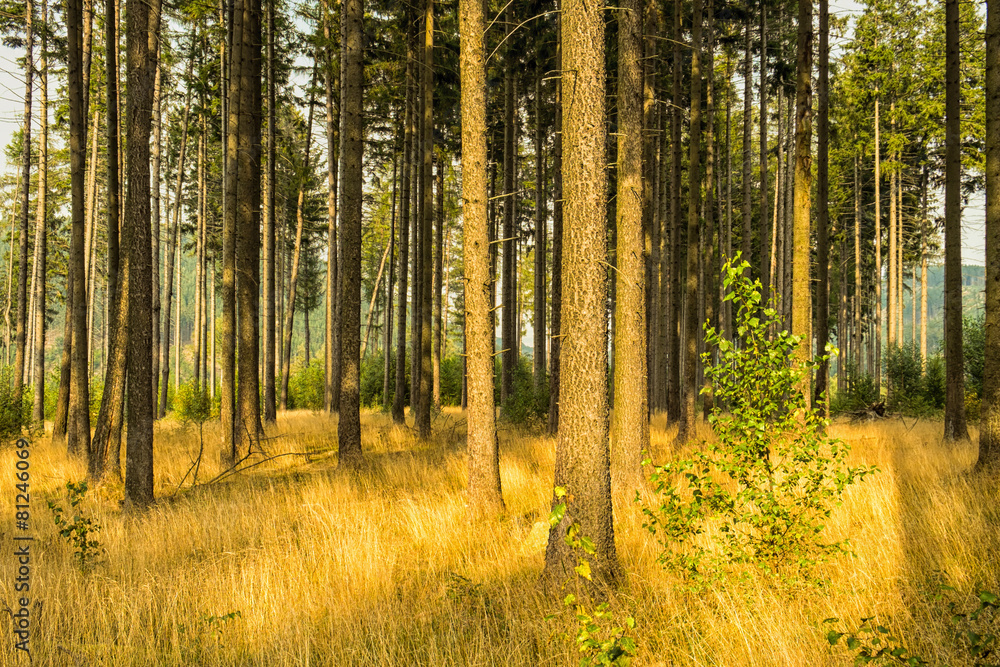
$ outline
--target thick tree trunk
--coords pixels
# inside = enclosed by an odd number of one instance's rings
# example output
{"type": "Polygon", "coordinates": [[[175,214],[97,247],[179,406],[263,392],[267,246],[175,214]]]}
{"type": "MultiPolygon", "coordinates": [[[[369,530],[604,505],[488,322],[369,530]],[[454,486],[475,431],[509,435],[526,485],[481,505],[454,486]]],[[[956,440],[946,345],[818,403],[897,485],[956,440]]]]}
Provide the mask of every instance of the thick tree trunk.
{"type": "Polygon", "coordinates": [[[493,387],[493,355],[494,333],[490,325],[490,293],[493,289],[489,266],[490,246],[487,214],[486,149],[486,86],[483,3],[478,0],[460,0],[461,65],[462,152],[465,288],[465,324],[468,377],[468,431],[467,446],[469,461],[468,495],[470,507],[480,515],[495,514],[503,510],[493,387]]]}
{"type": "Polygon", "coordinates": [[[240,89],[239,152],[238,177],[239,181],[236,237],[237,298],[238,304],[238,370],[239,382],[237,398],[239,416],[235,436],[238,453],[250,454],[263,432],[260,409],[259,323],[261,174],[262,81],[261,32],[262,16],[260,0],[243,0],[244,19],[242,48],[243,54],[241,74],[243,79],[240,89]]]}
{"type": "Polygon", "coordinates": [[[646,257],[643,223],[644,188],[651,188],[652,182],[643,183],[642,90],[643,82],[641,61],[642,11],[641,0],[627,0],[619,11],[618,48],[618,146],[616,226],[617,231],[615,325],[614,349],[615,353],[614,378],[615,405],[612,427],[612,451],[616,482],[622,489],[631,490],[640,482],[642,454],[649,446],[649,417],[647,384],[646,257]]]}
{"type": "Polygon", "coordinates": [[[148,505],[153,499],[153,437],[152,312],[148,307],[152,299],[152,251],[150,235],[150,141],[153,94],[160,28],[160,0],[129,2],[127,9],[127,58],[128,62],[127,143],[129,151],[125,227],[128,266],[123,271],[130,285],[122,290],[129,302],[118,307],[129,312],[128,331],[128,380],[127,417],[128,421],[125,486],[125,502],[140,506],[148,505]]]}
{"type": "Polygon", "coordinates": [[[420,250],[421,254],[420,363],[420,390],[416,421],[419,436],[423,439],[429,438],[431,433],[432,371],[431,365],[432,331],[432,268],[433,192],[432,186],[433,140],[433,52],[434,0],[426,0],[424,19],[424,37],[421,91],[423,96],[422,109],[422,148],[423,164],[422,168],[421,203],[422,222],[420,250]]]}
{"type": "Polygon", "coordinates": [[[565,381],[561,387],[560,434],[556,444],[555,487],[563,487],[570,499],[563,520],[550,531],[546,553],[545,578],[555,587],[574,576],[579,556],[564,540],[567,528],[574,523],[593,543],[595,552],[588,557],[593,581],[598,585],[612,583],[618,578],[619,566],[614,543],[608,444],[606,324],[603,315],[606,304],[606,270],[605,199],[606,195],[605,140],[604,1],[568,0],[563,5],[562,26],[563,70],[574,73],[573,85],[564,87],[568,102],[563,106],[565,161],[565,206],[567,219],[564,270],[568,300],[563,304],[564,344],[562,361],[565,381]]]}
{"type": "MultiPolygon", "coordinates": [[[[553,211],[552,294],[551,305],[552,313],[550,347],[550,382],[549,411],[547,423],[549,436],[558,434],[559,416],[561,365],[562,318],[561,311],[562,298],[563,230],[563,139],[562,134],[563,120],[563,89],[561,77],[556,81],[555,92],[555,114],[553,150],[553,211]]],[[[559,36],[557,40],[555,70],[562,71],[562,20],[560,15],[557,19],[557,31],[559,36]]]]}
{"type": "MultiPolygon", "coordinates": [[[[794,201],[792,284],[792,311],[791,332],[801,338],[795,355],[800,364],[805,364],[812,358],[810,266],[811,166],[811,140],[812,94],[811,84],[812,64],[812,0],[798,0],[797,77],[796,87],[794,201]]],[[[800,389],[805,397],[806,405],[810,404],[809,384],[810,378],[808,374],[803,379],[800,389]]]]}
{"type": "Polygon", "coordinates": [[[945,137],[946,158],[945,165],[945,240],[944,351],[947,377],[944,434],[945,440],[968,440],[965,412],[963,340],[962,332],[961,188],[960,79],[960,36],[958,0],[945,0],[946,28],[946,114],[945,137]]]}
{"type": "Polygon", "coordinates": [[[341,258],[343,271],[341,281],[341,330],[342,358],[340,382],[340,415],[338,432],[339,465],[352,468],[361,462],[360,401],[360,318],[361,248],[363,128],[362,120],[363,100],[362,94],[363,76],[363,4],[362,0],[344,0],[342,4],[341,29],[341,70],[340,131],[342,146],[340,161],[341,258]]]}

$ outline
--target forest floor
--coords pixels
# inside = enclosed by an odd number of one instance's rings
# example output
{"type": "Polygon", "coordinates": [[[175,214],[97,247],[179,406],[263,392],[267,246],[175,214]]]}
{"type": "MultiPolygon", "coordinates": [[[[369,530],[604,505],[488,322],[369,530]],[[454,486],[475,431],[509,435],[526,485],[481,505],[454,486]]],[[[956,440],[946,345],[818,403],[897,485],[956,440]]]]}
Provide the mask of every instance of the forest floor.
{"type": "MultiPolygon", "coordinates": [[[[68,510],[65,483],[85,478],[85,467],[42,439],[31,449],[31,597],[35,601],[31,643],[35,665],[577,665],[572,626],[560,600],[539,590],[553,480],[554,439],[501,427],[501,471],[506,514],[495,523],[470,524],[465,507],[464,416],[448,409],[435,420],[435,440],[423,443],[379,412],[362,415],[365,467],[354,474],[336,471],[336,421],[310,413],[282,414],[265,445],[269,453],[310,452],[309,456],[285,456],[212,484],[175,491],[199,451],[198,430],[167,421],[156,427],[156,506],[142,514],[120,510],[121,484],[91,489],[76,512],[99,523],[100,562],[84,571],[58,531],[46,502],[55,500],[68,510]]],[[[822,565],[822,587],[780,585],[763,576],[730,582],[701,593],[688,592],[656,563],[658,545],[643,527],[634,491],[620,490],[615,497],[617,550],[626,576],[609,607],[618,619],[634,616],[638,653],[632,665],[816,666],[852,664],[852,655],[842,646],[830,647],[824,618],[840,617],[840,628],[857,628],[862,618],[873,616],[931,664],[964,665],[950,620],[949,601],[971,611],[979,589],[1000,592],[1000,480],[967,474],[975,458],[974,446],[941,444],[942,423],[887,420],[874,425],[835,424],[831,432],[853,445],[852,463],[876,464],[881,471],[850,489],[828,526],[830,540],[849,537],[854,553],[822,565]]],[[[0,517],[14,516],[15,450],[0,451],[0,517]]],[[[13,608],[15,561],[8,545],[0,558],[0,602],[13,608]]],[[[670,445],[675,431],[658,418],[651,429],[655,461],[677,455],[670,445]]],[[[199,484],[218,474],[217,431],[205,427],[206,449],[199,484]]],[[[0,666],[16,664],[8,615],[0,619],[0,666]]],[[[12,545],[13,522],[3,519],[0,542],[12,545]]]]}

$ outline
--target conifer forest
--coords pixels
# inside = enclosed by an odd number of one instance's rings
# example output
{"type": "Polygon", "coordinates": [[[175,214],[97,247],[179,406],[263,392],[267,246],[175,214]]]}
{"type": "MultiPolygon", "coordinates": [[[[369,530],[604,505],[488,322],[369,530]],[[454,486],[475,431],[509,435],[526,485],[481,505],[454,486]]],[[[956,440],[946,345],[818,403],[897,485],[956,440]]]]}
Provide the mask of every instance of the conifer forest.
{"type": "Polygon", "coordinates": [[[993,665],[1000,660],[1000,9],[994,0],[665,0],[3,0],[0,4],[0,144],[0,509],[0,665],[627,665],[674,666],[993,665]]]}

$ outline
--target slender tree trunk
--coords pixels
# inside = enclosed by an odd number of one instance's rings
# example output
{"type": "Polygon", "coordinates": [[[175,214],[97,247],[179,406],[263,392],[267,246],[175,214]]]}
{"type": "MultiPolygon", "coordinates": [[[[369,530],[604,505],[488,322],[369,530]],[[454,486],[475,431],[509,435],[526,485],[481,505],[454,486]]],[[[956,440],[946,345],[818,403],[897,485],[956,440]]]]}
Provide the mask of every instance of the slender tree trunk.
{"type": "Polygon", "coordinates": [[[161,298],[160,277],[160,250],[161,224],[160,189],[162,110],[161,88],[162,78],[159,54],[159,43],[157,43],[155,57],[155,71],[153,97],[153,138],[151,146],[151,220],[152,242],[151,256],[152,260],[152,327],[151,350],[152,358],[151,365],[153,414],[155,419],[158,414],[158,392],[161,298]]]}
{"type": "Polygon", "coordinates": [[[861,197],[859,156],[855,155],[854,160],[854,286],[854,337],[853,350],[855,355],[852,360],[856,371],[860,371],[862,360],[861,352],[862,348],[862,282],[860,244],[861,230],[861,197]]]}
{"type": "Polygon", "coordinates": [[[73,277],[67,288],[72,290],[72,303],[67,303],[71,326],[71,357],[68,405],[66,422],[67,450],[72,455],[90,458],[89,381],[87,373],[88,358],[86,278],[84,272],[84,193],[86,129],[83,102],[82,42],[81,27],[83,21],[81,0],[67,0],[66,9],[68,66],[67,70],[70,125],[71,221],[71,234],[69,270],[73,277]]]}
{"type": "MultiPolygon", "coordinates": [[[[108,303],[115,307],[118,302],[120,251],[119,226],[121,214],[120,205],[120,170],[121,160],[118,77],[118,0],[105,0],[105,54],[106,76],[106,132],[107,152],[106,157],[107,179],[106,187],[107,209],[106,227],[108,248],[107,263],[107,289],[108,303]]],[[[113,323],[116,319],[112,312],[109,319],[113,323]]],[[[109,331],[109,339],[114,337],[114,333],[109,331]]]]}
{"type": "Polygon", "coordinates": [[[741,253],[743,261],[750,262],[751,258],[752,213],[751,204],[752,176],[752,150],[751,143],[752,121],[752,38],[751,33],[752,27],[748,16],[745,32],[744,81],[743,136],[743,171],[741,192],[742,200],[742,214],[741,253]]]}
{"type": "Polygon", "coordinates": [[[397,310],[396,366],[395,385],[392,410],[394,424],[405,424],[406,362],[406,328],[409,252],[409,235],[411,187],[414,110],[415,103],[413,87],[415,51],[415,36],[413,27],[412,12],[408,11],[409,15],[407,39],[407,57],[405,81],[405,103],[403,133],[403,155],[402,159],[399,228],[399,286],[397,310]]]}
{"type": "Polygon", "coordinates": [[[126,306],[123,302],[118,308],[129,312],[128,333],[128,380],[127,417],[128,421],[125,490],[126,503],[146,506],[153,501],[153,425],[152,312],[148,306],[152,299],[152,249],[150,235],[150,133],[160,26],[160,0],[148,2],[129,2],[127,9],[127,58],[128,62],[127,143],[129,152],[125,226],[127,265],[123,272],[129,286],[121,288],[129,300],[126,306]]]}
{"type": "Polygon", "coordinates": [[[21,183],[19,251],[17,302],[15,372],[14,400],[18,408],[18,423],[23,416],[22,403],[27,353],[28,291],[28,273],[29,225],[30,215],[29,208],[31,169],[31,126],[34,61],[33,56],[33,20],[34,8],[32,0],[25,0],[25,89],[24,122],[22,131],[21,183]]]}
{"type": "Polygon", "coordinates": [[[361,461],[359,372],[360,318],[361,248],[363,127],[362,120],[363,50],[363,0],[344,0],[342,4],[341,27],[341,70],[340,133],[343,144],[340,157],[341,250],[343,272],[341,282],[341,330],[342,360],[340,382],[340,415],[338,432],[339,452],[339,464],[348,467],[355,467],[361,461]]]}
{"type": "MultiPolygon", "coordinates": [[[[389,393],[391,349],[393,328],[393,293],[395,278],[395,239],[397,215],[398,173],[399,154],[396,149],[394,140],[393,167],[393,187],[388,262],[389,260],[389,275],[385,298],[383,344],[383,365],[382,404],[384,411],[389,409],[389,393]]],[[[397,137],[401,134],[397,129],[397,137]]]]}
{"type": "Polygon", "coordinates": [[[534,261],[533,344],[533,372],[536,395],[540,395],[546,383],[546,292],[545,277],[547,262],[547,215],[544,182],[545,161],[544,148],[545,128],[542,121],[542,84],[543,72],[541,64],[536,64],[535,99],[535,175],[536,179],[535,198],[534,261]]]}
{"type": "Polygon", "coordinates": [[[920,332],[920,349],[922,364],[927,358],[927,297],[928,275],[928,250],[926,236],[929,228],[928,213],[927,215],[929,177],[927,165],[925,163],[922,176],[922,206],[921,229],[921,300],[920,307],[921,311],[920,318],[921,323],[920,332]]]}
{"type": "Polygon", "coordinates": [[[968,440],[964,399],[964,369],[962,325],[961,196],[960,71],[960,33],[958,0],[945,0],[946,28],[946,114],[945,137],[946,152],[945,169],[945,240],[944,352],[947,379],[944,434],[945,440],[968,440]]]}
{"type": "Polygon", "coordinates": [[[605,201],[606,195],[605,142],[604,1],[566,0],[563,6],[562,24],[563,71],[573,73],[573,84],[564,89],[568,99],[564,106],[565,178],[566,235],[564,273],[569,299],[562,310],[565,329],[563,356],[565,382],[561,388],[560,435],[556,443],[555,486],[565,489],[570,500],[564,518],[550,531],[546,553],[545,579],[558,586],[574,574],[579,555],[564,542],[566,530],[573,523],[593,542],[594,551],[588,558],[593,582],[600,584],[614,583],[620,570],[614,544],[608,442],[606,323],[602,314],[606,305],[606,268],[605,201]]]}
{"type": "MultiPolygon", "coordinates": [[[[663,118],[656,107],[655,62],[657,55],[658,11],[655,2],[646,2],[639,6],[643,14],[638,20],[642,37],[642,111],[642,189],[642,216],[645,268],[645,324],[646,330],[647,408],[650,413],[662,408],[662,387],[664,371],[664,352],[661,348],[661,334],[665,334],[662,313],[665,304],[661,299],[660,283],[662,234],[662,222],[658,216],[659,202],[660,171],[656,151],[660,142],[657,124],[663,118]]],[[[619,160],[623,156],[619,148],[619,160]]]]}
{"type": "Polygon", "coordinates": [[[986,42],[986,185],[987,189],[986,210],[986,274],[985,307],[986,313],[982,408],[977,469],[995,467],[1000,458],[1000,14],[995,1],[987,4],[986,42]]]}
{"type": "MultiPolygon", "coordinates": [[[[309,109],[306,127],[306,141],[303,171],[298,176],[299,183],[296,208],[296,219],[297,223],[290,278],[288,286],[287,306],[282,343],[284,348],[280,400],[280,408],[287,411],[288,388],[291,368],[292,340],[296,296],[305,221],[304,208],[304,198],[310,172],[311,144],[313,113],[315,106],[314,94],[310,93],[309,109]]],[[[311,90],[315,90],[317,71],[317,64],[314,62],[311,90]]]]}
{"type": "MultiPolygon", "coordinates": [[[[502,237],[503,258],[502,291],[502,312],[501,335],[502,339],[500,395],[501,407],[512,398],[514,369],[517,363],[520,342],[517,338],[516,311],[517,285],[517,260],[515,250],[515,190],[517,186],[515,176],[517,147],[515,141],[515,127],[516,107],[514,75],[516,67],[516,53],[509,46],[504,78],[504,134],[503,163],[504,167],[502,204],[504,213],[502,237]]],[[[511,36],[516,20],[509,4],[506,19],[506,38],[511,36]]]]}
{"type": "Polygon", "coordinates": [[[376,309],[376,304],[379,288],[391,247],[391,242],[386,244],[386,247],[381,258],[373,289],[366,317],[365,332],[361,345],[360,359],[365,359],[370,334],[376,309]]]}
{"type": "Polygon", "coordinates": [[[443,334],[443,306],[442,301],[443,283],[444,226],[446,222],[444,216],[444,179],[445,161],[443,152],[439,152],[437,169],[435,194],[436,200],[436,237],[434,245],[434,266],[433,313],[434,337],[432,343],[432,364],[433,382],[432,391],[433,405],[436,409],[440,409],[441,403],[441,380],[440,376],[443,334]]]}
{"type": "Polygon", "coordinates": [[[673,55],[672,61],[671,176],[671,237],[670,298],[668,342],[667,419],[673,421],[681,419],[682,403],[681,352],[682,288],[681,277],[681,231],[683,226],[681,208],[682,159],[681,52],[681,0],[674,0],[673,55]]]}
{"type": "Polygon", "coordinates": [[[817,91],[818,99],[817,126],[817,218],[816,226],[817,248],[816,321],[816,354],[822,358],[816,372],[814,404],[825,414],[828,403],[829,367],[825,351],[829,338],[828,324],[829,316],[829,175],[829,19],[828,0],[819,0],[819,71],[817,91]]]}
{"type": "Polygon", "coordinates": [[[41,34],[39,71],[40,77],[40,126],[38,172],[38,189],[35,228],[35,254],[37,258],[33,280],[35,309],[34,314],[34,397],[32,419],[44,427],[45,359],[47,257],[47,244],[48,134],[48,44],[47,35],[49,23],[48,0],[42,0],[42,18],[46,28],[41,34]]]}
{"type": "MultiPolygon", "coordinates": [[[[331,45],[326,52],[326,71],[325,75],[328,171],[327,211],[328,215],[327,246],[326,322],[325,361],[325,404],[327,411],[331,413],[339,411],[340,399],[341,340],[340,334],[341,300],[330,296],[340,293],[340,259],[337,236],[337,172],[339,157],[339,109],[335,108],[334,96],[336,87],[334,83],[336,74],[333,66],[331,45]]],[[[326,4],[324,33],[330,43],[330,29],[329,4],[326,4]]]]}
{"type": "Polygon", "coordinates": [[[684,399],[676,442],[683,443],[694,437],[696,397],[698,390],[696,378],[698,328],[698,314],[697,301],[699,289],[698,259],[699,255],[701,184],[700,146],[701,142],[701,38],[703,17],[701,0],[694,0],[693,7],[692,40],[692,59],[691,80],[689,168],[688,175],[689,181],[687,235],[686,299],[684,373],[684,399]]]}
{"type": "Polygon", "coordinates": [[[493,387],[493,355],[494,333],[490,325],[490,293],[493,289],[489,264],[490,246],[487,213],[486,152],[486,86],[483,3],[478,0],[461,0],[459,11],[461,42],[461,77],[463,204],[464,233],[463,242],[466,285],[465,296],[465,324],[468,372],[468,444],[469,470],[468,493],[470,506],[480,515],[495,514],[503,510],[493,387]]]}
{"type": "MultiPolygon", "coordinates": [[[[185,99],[180,145],[177,166],[177,179],[175,189],[174,215],[171,240],[168,246],[165,280],[167,290],[166,295],[166,307],[163,320],[164,337],[160,354],[160,362],[162,377],[159,417],[165,417],[169,386],[170,332],[171,314],[174,290],[174,278],[175,256],[177,257],[177,267],[178,281],[180,276],[180,238],[180,215],[182,204],[183,180],[190,114],[191,91],[189,86],[185,99]]],[[[192,73],[194,58],[190,56],[187,71],[187,81],[192,73]]],[[[177,324],[179,328],[180,314],[180,289],[177,290],[178,308],[177,324]]],[[[178,327],[175,344],[178,352],[181,344],[178,327]]],[[[175,381],[179,381],[179,365],[175,370],[175,381]]]]}
{"type": "MultiPolygon", "coordinates": [[[[642,452],[649,448],[649,418],[647,382],[646,257],[643,223],[644,186],[642,176],[643,79],[641,62],[642,12],[641,0],[627,0],[619,11],[618,36],[618,146],[616,226],[617,234],[616,267],[617,294],[615,303],[614,374],[615,405],[612,427],[612,449],[616,480],[625,490],[635,488],[641,480],[642,452]]],[[[647,181],[645,188],[651,188],[652,183],[647,181]]]]}
{"type": "Polygon", "coordinates": [[[874,156],[875,164],[874,168],[875,216],[875,275],[874,279],[875,295],[875,320],[876,334],[872,343],[874,351],[874,372],[876,385],[881,393],[881,352],[882,330],[882,276],[881,215],[881,158],[880,135],[880,105],[879,92],[877,87],[875,93],[876,97],[875,102],[874,156]]]}
{"type": "MultiPolygon", "coordinates": [[[[276,192],[277,188],[276,175],[276,66],[274,46],[275,38],[275,0],[266,0],[267,23],[266,46],[267,68],[267,167],[263,238],[264,292],[264,422],[272,423],[276,422],[276,362],[275,355],[276,341],[275,320],[276,316],[275,299],[276,192]]],[[[329,363],[332,347],[328,336],[332,326],[327,321],[326,354],[325,405],[329,410],[330,404],[332,370],[329,363]]],[[[325,73],[327,100],[327,132],[329,136],[332,111],[332,90],[330,66],[326,62],[325,73]]],[[[330,44],[329,7],[322,4],[324,39],[330,44]]],[[[329,311],[334,301],[333,292],[328,283],[326,292],[329,311]]],[[[335,265],[336,252],[328,253],[328,261],[335,265]]],[[[329,171],[334,169],[331,151],[329,171]]]]}
{"type": "Polygon", "coordinates": [[[420,388],[419,400],[416,421],[420,438],[429,438],[431,434],[430,418],[432,395],[431,343],[432,339],[432,247],[433,207],[432,172],[433,140],[433,48],[434,0],[426,0],[424,23],[424,57],[422,73],[423,151],[422,191],[421,266],[421,277],[420,388]]]}
{"type": "MultiPolygon", "coordinates": [[[[706,150],[704,230],[701,240],[704,249],[701,256],[703,281],[701,292],[704,298],[705,310],[702,321],[708,321],[709,325],[718,328],[717,315],[715,277],[719,272],[715,254],[716,241],[716,211],[715,172],[716,166],[715,125],[714,51],[715,47],[714,18],[715,8],[715,0],[709,0],[707,15],[707,52],[705,57],[706,85],[706,111],[705,130],[706,150]]],[[[703,418],[707,421],[714,407],[712,383],[702,369],[703,418]]],[[[767,252],[761,251],[764,263],[768,261],[767,252]]],[[[766,216],[762,216],[763,227],[766,227],[766,216]]],[[[704,337],[698,334],[699,341],[703,341],[704,337]]],[[[714,360],[714,351],[709,358],[714,360]]]]}
{"type": "Polygon", "coordinates": [[[762,1],[760,8],[760,33],[761,41],[759,97],[759,104],[760,196],[760,226],[759,268],[762,287],[762,303],[768,303],[770,296],[770,259],[767,251],[771,244],[771,229],[767,219],[769,186],[768,176],[767,103],[767,40],[768,36],[767,7],[762,1]]]}

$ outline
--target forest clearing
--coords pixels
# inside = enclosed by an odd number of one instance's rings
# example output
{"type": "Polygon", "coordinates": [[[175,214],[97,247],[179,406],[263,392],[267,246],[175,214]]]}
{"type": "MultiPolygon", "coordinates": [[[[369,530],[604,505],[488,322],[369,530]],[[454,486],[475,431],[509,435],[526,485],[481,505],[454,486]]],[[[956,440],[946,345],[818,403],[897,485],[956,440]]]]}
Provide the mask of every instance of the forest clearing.
{"type": "MultiPolygon", "coordinates": [[[[501,470],[506,511],[498,521],[480,525],[467,516],[463,414],[448,408],[434,420],[436,438],[423,443],[382,413],[366,411],[361,419],[366,464],[352,472],[336,471],[335,420],[310,412],[282,413],[266,444],[270,453],[309,453],[276,459],[230,479],[175,493],[198,450],[197,429],[166,421],[157,425],[157,504],[144,512],[121,512],[121,486],[107,485],[89,493],[80,508],[102,526],[95,536],[101,549],[91,570],[83,572],[45,510],[36,510],[37,558],[33,574],[42,608],[34,641],[37,665],[576,665],[580,659],[573,641],[557,637],[568,625],[558,598],[540,590],[554,459],[554,440],[519,429],[500,428],[501,470]]],[[[827,642],[825,619],[838,616],[844,629],[871,615],[902,639],[903,645],[932,664],[965,665],[948,611],[949,600],[969,609],[979,589],[997,590],[1000,579],[995,555],[1000,549],[996,478],[969,474],[977,452],[968,443],[940,444],[940,423],[892,419],[869,425],[834,424],[830,431],[853,446],[852,460],[877,465],[880,471],[851,488],[829,524],[829,538],[850,537],[854,557],[840,556],[821,567],[822,587],[783,585],[766,577],[734,578],[708,591],[689,592],[660,566],[631,489],[614,488],[617,549],[626,576],[610,599],[612,613],[635,618],[636,665],[707,665],[810,666],[851,664],[851,653],[827,642]]],[[[65,497],[65,481],[84,479],[85,467],[43,439],[32,453],[37,505],[65,497]]],[[[654,461],[679,455],[671,445],[676,429],[657,419],[650,430],[654,461]]],[[[199,480],[209,480],[220,467],[207,456],[199,480]]],[[[0,645],[0,664],[14,664],[11,645],[0,645]]],[[[3,469],[13,467],[12,449],[0,454],[3,469]]],[[[11,495],[4,493],[0,512],[12,514],[11,495]]]]}

